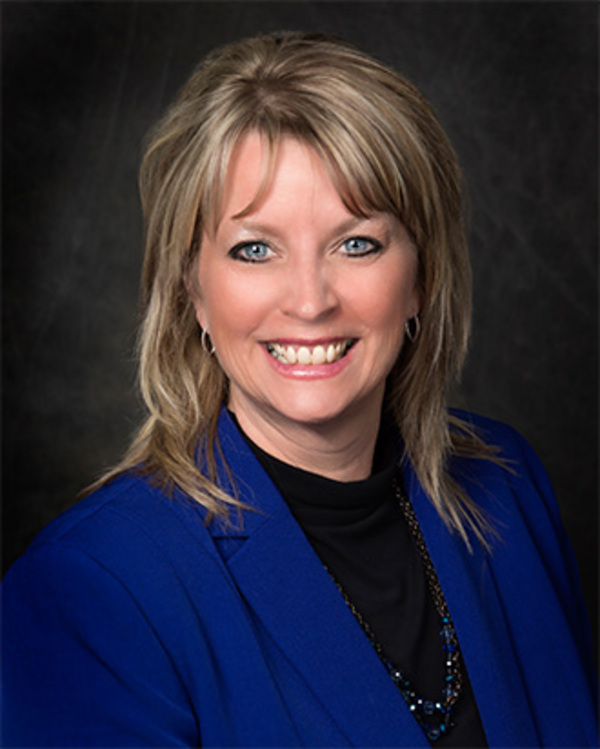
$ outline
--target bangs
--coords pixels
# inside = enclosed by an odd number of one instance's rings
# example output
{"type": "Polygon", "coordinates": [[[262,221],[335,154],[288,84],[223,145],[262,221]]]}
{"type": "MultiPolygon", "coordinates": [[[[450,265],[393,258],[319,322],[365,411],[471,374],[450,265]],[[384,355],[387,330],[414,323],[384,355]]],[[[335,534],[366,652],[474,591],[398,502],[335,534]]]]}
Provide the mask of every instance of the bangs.
{"type": "Polygon", "coordinates": [[[246,136],[253,132],[259,133],[264,143],[264,155],[258,189],[251,201],[232,218],[244,218],[256,210],[270,189],[278,159],[280,144],[284,138],[294,138],[314,150],[323,162],[342,202],[353,215],[366,218],[377,212],[393,214],[406,225],[401,206],[404,200],[398,200],[399,186],[403,181],[398,174],[396,166],[386,153],[387,159],[374,158],[374,154],[363,151],[348,132],[317,135],[307,127],[302,128],[295,126],[280,127],[271,122],[239,128],[217,141],[219,145],[213,152],[206,166],[206,175],[202,185],[195,235],[204,230],[211,234],[216,232],[222,219],[227,177],[232,160],[239,145],[246,136]]]}

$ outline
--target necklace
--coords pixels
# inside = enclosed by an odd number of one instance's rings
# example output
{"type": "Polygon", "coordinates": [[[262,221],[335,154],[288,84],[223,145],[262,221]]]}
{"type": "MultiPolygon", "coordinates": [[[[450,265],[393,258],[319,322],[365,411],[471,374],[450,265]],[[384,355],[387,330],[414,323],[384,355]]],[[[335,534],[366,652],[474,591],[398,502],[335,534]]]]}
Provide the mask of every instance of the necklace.
{"type": "Polygon", "coordinates": [[[413,715],[430,741],[436,741],[448,732],[452,725],[453,712],[461,691],[462,684],[461,657],[457,637],[444,596],[413,508],[408,498],[395,482],[396,497],[420,554],[428,587],[441,624],[440,634],[445,662],[445,673],[443,686],[438,700],[424,698],[417,695],[409,677],[404,671],[392,663],[377,640],[371,627],[349,598],[337,580],[328,571],[350,610],[363,630],[403,697],[413,715]]]}

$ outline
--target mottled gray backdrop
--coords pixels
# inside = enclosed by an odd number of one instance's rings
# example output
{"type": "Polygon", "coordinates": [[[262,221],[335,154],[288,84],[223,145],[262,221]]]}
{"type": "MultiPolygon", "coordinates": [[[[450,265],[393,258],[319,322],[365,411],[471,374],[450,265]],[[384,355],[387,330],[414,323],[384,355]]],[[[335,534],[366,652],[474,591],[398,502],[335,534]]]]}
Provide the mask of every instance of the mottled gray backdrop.
{"type": "Polygon", "coordinates": [[[475,2],[136,2],[2,2],[3,19],[4,429],[5,564],[14,559],[42,526],[75,499],[77,491],[119,457],[139,417],[133,351],[141,235],[136,179],[142,137],[202,56],[214,45],[265,30],[298,29],[338,33],[405,72],[431,99],[462,160],[470,187],[475,298],[474,336],[459,404],[514,424],[533,444],[550,472],[579,559],[585,593],[592,616],[596,615],[597,563],[597,94],[598,14],[596,2],[475,2]]]}

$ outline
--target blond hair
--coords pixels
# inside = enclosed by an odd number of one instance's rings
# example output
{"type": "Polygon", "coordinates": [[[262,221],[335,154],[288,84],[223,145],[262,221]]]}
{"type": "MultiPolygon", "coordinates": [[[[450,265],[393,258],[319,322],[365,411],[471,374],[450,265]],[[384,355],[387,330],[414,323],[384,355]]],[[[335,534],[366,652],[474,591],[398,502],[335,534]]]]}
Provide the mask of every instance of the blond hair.
{"type": "Polygon", "coordinates": [[[213,51],[199,66],[151,134],[141,169],[140,186],[146,225],[146,252],[142,278],[143,322],[140,339],[140,385],[149,414],[122,462],[99,483],[139,466],[168,487],[177,486],[207,508],[209,515],[225,516],[238,499],[224,492],[216,479],[217,417],[227,397],[227,380],[216,358],[205,353],[185,279],[200,249],[201,232],[218,221],[226,172],[234,146],[251,130],[264,135],[272,160],[280,137],[290,134],[314,148],[325,162],[346,205],[358,215],[380,210],[394,214],[410,232],[418,251],[422,303],[420,337],[404,347],[388,379],[384,406],[396,421],[418,479],[444,521],[469,543],[468,529],[485,543],[486,521],[481,511],[447,472],[448,458],[454,454],[493,458],[493,452],[460,420],[447,414],[447,395],[462,366],[470,333],[471,281],[463,218],[462,176],[455,153],[429,104],[414,86],[388,67],[337,38],[302,34],[277,34],[247,39],[213,51]]]}

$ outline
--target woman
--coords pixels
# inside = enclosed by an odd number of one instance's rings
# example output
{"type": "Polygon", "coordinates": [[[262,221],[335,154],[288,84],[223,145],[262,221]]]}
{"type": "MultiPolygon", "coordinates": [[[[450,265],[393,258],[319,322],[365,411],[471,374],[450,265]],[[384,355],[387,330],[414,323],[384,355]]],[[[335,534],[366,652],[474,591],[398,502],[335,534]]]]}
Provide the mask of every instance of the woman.
{"type": "Polygon", "coordinates": [[[446,408],[447,389],[460,370],[468,338],[470,276],[464,235],[460,172],[454,153],[427,102],[405,79],[345,43],[329,38],[294,34],[255,38],[215,51],[197,70],[152,135],[142,167],[141,184],[147,228],[140,380],[149,415],[125,459],[92,493],[43,532],[5,580],[5,746],[592,746],[597,740],[588,629],[578,589],[576,568],[545,473],[527,445],[508,427],[446,408]]]}

